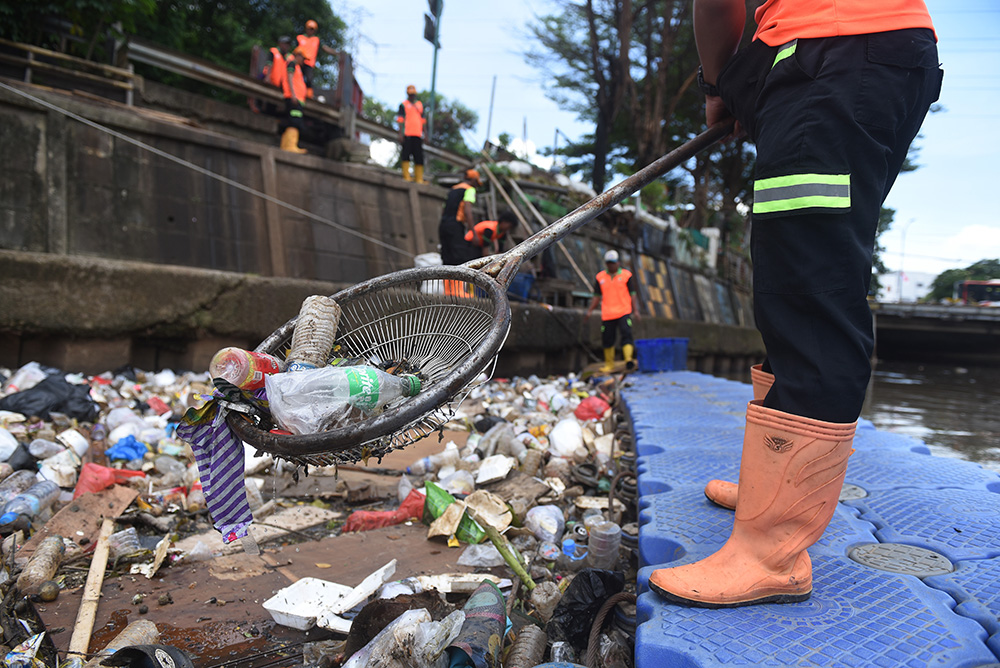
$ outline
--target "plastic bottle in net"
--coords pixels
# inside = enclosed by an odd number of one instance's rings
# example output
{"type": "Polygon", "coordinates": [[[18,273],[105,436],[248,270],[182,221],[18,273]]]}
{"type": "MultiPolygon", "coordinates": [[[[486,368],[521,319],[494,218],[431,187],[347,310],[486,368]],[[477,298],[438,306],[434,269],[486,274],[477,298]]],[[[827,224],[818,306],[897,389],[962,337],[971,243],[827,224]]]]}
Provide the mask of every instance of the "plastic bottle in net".
{"type": "Polygon", "coordinates": [[[414,375],[394,376],[372,366],[338,367],[324,366],[320,368],[267,376],[266,389],[272,415],[281,426],[295,434],[315,433],[344,424],[353,417],[375,414],[391,401],[400,397],[417,395],[421,388],[421,381],[414,375]]]}
{"type": "Polygon", "coordinates": [[[328,297],[317,295],[307,297],[303,302],[293,332],[290,352],[287,354],[288,371],[297,371],[325,366],[333,346],[342,310],[337,303],[328,297]]]}
{"type": "Polygon", "coordinates": [[[265,376],[282,371],[282,364],[277,358],[263,353],[253,352],[234,347],[230,347],[219,350],[210,362],[209,371],[213,378],[221,377],[236,386],[248,390],[256,390],[263,386],[265,376]]]}

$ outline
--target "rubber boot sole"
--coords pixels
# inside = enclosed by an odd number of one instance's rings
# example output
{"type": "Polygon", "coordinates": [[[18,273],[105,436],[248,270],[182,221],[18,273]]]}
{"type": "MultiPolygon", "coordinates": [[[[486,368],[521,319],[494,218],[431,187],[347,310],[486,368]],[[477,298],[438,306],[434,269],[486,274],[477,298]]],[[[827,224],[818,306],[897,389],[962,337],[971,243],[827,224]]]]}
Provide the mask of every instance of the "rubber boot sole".
{"type": "Polygon", "coordinates": [[[688,599],[678,596],[659,587],[650,580],[649,587],[669,602],[682,606],[715,609],[740,607],[768,603],[775,603],[779,604],[804,602],[810,598],[812,592],[811,588],[808,592],[797,594],[776,594],[740,601],[724,603],[706,602],[695,599],[688,599]]]}

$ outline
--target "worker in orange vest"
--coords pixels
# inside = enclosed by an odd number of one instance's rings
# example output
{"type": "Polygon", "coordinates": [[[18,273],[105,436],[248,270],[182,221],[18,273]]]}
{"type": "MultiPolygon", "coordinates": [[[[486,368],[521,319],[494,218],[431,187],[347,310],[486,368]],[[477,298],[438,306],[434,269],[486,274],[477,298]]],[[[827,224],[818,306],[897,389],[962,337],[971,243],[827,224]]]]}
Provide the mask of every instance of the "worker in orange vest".
{"type": "Polygon", "coordinates": [[[602,372],[609,373],[613,368],[615,353],[615,343],[616,333],[620,331],[623,355],[627,369],[634,369],[634,350],[632,328],[633,314],[638,320],[638,311],[633,308],[636,291],[636,283],[633,275],[630,271],[619,266],[619,253],[613,249],[606,252],[604,257],[606,268],[596,275],[595,294],[587,312],[588,318],[600,302],[601,306],[601,329],[605,363],[602,367],[602,372]]]}
{"type": "Polygon", "coordinates": [[[501,244],[516,222],[514,215],[510,210],[505,210],[498,216],[498,220],[492,221],[488,220],[477,223],[472,230],[467,231],[464,237],[465,241],[470,242],[475,249],[483,256],[499,253],[501,248],[501,244]]]}
{"type": "Polygon", "coordinates": [[[424,109],[421,101],[417,99],[417,92],[415,86],[409,85],[406,90],[408,98],[400,104],[396,119],[399,126],[399,139],[402,149],[401,153],[403,178],[407,181],[414,181],[421,184],[425,183],[423,178],[424,162],[422,143],[426,125],[426,120],[423,114],[424,109]],[[411,158],[414,166],[414,173],[412,179],[410,173],[411,158]]]}
{"type": "Polygon", "coordinates": [[[331,47],[323,44],[317,34],[318,24],[315,20],[309,19],[305,25],[305,34],[297,35],[297,46],[303,49],[304,61],[302,65],[303,75],[306,86],[306,97],[311,99],[313,95],[313,75],[320,49],[329,55],[338,56],[339,52],[331,47]]]}
{"type": "Polygon", "coordinates": [[[282,89],[285,97],[286,117],[283,123],[283,130],[280,149],[294,153],[307,153],[305,149],[299,148],[298,144],[304,117],[303,109],[305,104],[306,88],[302,67],[305,52],[300,47],[296,47],[292,55],[286,62],[286,75],[282,82],[282,89]]]}
{"type": "Polygon", "coordinates": [[[278,38],[277,47],[270,48],[271,62],[265,65],[264,72],[265,79],[272,85],[278,88],[283,88],[283,83],[287,76],[287,60],[292,48],[292,41],[290,37],[284,36],[278,38]]]}

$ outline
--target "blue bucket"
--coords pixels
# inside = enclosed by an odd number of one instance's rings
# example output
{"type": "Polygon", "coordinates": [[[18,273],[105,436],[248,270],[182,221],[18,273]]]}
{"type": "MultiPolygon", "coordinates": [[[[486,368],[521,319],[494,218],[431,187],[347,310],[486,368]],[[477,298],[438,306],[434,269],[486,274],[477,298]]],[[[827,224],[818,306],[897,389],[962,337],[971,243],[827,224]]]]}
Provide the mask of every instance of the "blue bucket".
{"type": "Polygon", "coordinates": [[[508,298],[516,301],[527,302],[532,288],[535,282],[534,276],[528,273],[521,272],[516,274],[507,290],[508,298]]]}

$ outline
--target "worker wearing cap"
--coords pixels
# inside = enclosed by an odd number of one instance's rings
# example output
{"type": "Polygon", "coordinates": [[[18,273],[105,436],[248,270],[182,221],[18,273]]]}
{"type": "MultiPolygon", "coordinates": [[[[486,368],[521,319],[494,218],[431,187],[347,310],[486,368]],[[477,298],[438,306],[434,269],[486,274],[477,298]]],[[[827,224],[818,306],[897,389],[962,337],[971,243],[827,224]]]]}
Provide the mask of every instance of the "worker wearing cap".
{"type": "Polygon", "coordinates": [[[619,253],[613,249],[605,252],[604,259],[607,268],[596,275],[595,294],[587,312],[588,318],[600,302],[602,323],[601,328],[605,362],[601,370],[607,373],[612,370],[615,356],[615,343],[616,333],[620,332],[623,355],[628,370],[634,368],[634,350],[632,328],[633,313],[638,319],[638,312],[633,310],[634,296],[636,292],[635,278],[630,271],[619,266],[619,253]]]}
{"type": "Polygon", "coordinates": [[[501,244],[516,222],[513,212],[508,209],[501,212],[496,220],[487,220],[477,223],[472,230],[466,232],[464,237],[465,241],[470,242],[480,255],[484,256],[501,252],[501,244]]]}
{"type": "Polygon", "coordinates": [[[285,97],[286,115],[282,125],[283,129],[280,149],[295,153],[307,153],[305,149],[299,148],[298,144],[301,130],[303,128],[304,116],[303,110],[306,96],[306,86],[302,69],[302,65],[304,58],[304,50],[300,47],[296,47],[286,63],[286,75],[282,82],[282,89],[285,97]]]}
{"type": "Polygon", "coordinates": [[[424,159],[422,145],[426,124],[422,102],[417,97],[417,92],[415,86],[409,85],[406,90],[408,98],[400,104],[396,119],[399,126],[399,139],[401,146],[402,171],[404,180],[423,184],[424,159]],[[414,167],[413,176],[410,175],[411,160],[414,167]]]}
{"type": "Polygon", "coordinates": [[[305,34],[296,35],[298,46],[303,49],[304,61],[302,65],[303,76],[306,86],[306,97],[313,98],[313,71],[316,66],[320,48],[326,53],[335,56],[339,54],[337,50],[323,44],[317,35],[318,25],[315,20],[308,20],[305,25],[305,34]]]}
{"type": "Polygon", "coordinates": [[[460,265],[480,255],[471,243],[465,240],[466,232],[474,230],[476,223],[473,212],[473,206],[476,201],[476,188],[482,186],[478,170],[468,168],[463,175],[463,180],[451,188],[447,196],[439,227],[442,263],[446,265],[460,265]]]}
{"type": "Polygon", "coordinates": [[[287,59],[292,49],[292,41],[290,37],[283,36],[278,39],[277,47],[270,48],[270,53],[272,58],[270,63],[266,65],[264,71],[265,77],[270,84],[278,88],[283,88],[283,83],[287,76],[287,59]]]}

